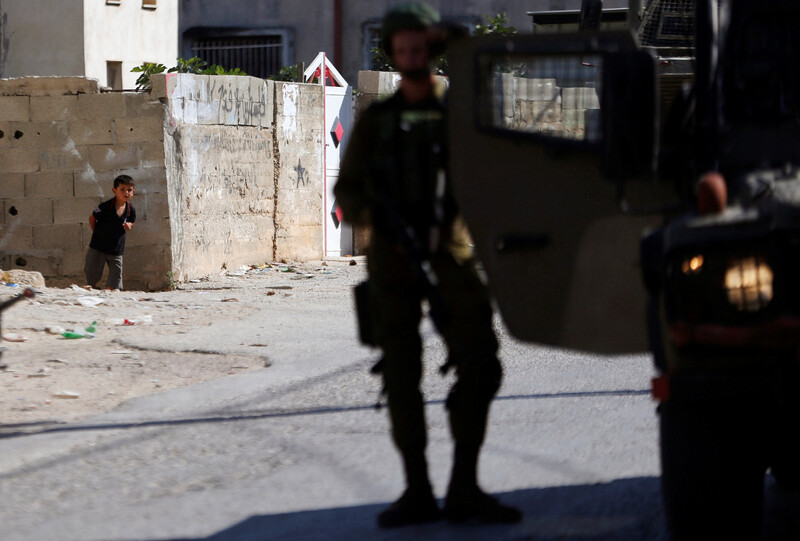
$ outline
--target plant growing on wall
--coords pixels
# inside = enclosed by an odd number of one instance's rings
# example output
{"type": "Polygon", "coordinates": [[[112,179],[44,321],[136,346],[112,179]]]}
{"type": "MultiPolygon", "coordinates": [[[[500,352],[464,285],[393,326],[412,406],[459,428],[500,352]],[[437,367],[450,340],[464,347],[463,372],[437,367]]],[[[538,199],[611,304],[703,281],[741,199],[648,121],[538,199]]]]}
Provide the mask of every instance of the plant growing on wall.
{"type": "Polygon", "coordinates": [[[289,82],[294,82],[298,81],[298,67],[296,64],[291,66],[283,66],[278,73],[273,75],[269,76],[269,80],[289,82]]]}
{"type": "Polygon", "coordinates": [[[510,25],[506,12],[502,12],[492,17],[485,15],[486,23],[476,25],[473,34],[477,36],[490,35],[496,35],[507,36],[516,34],[517,32],[516,28],[510,25]]]}
{"type": "Polygon", "coordinates": [[[178,58],[176,66],[168,69],[163,64],[146,62],[139,66],[134,67],[131,71],[142,74],[137,78],[136,85],[136,91],[149,91],[151,87],[150,79],[153,74],[163,73],[165,71],[169,73],[191,73],[205,75],[246,75],[246,73],[239,68],[229,70],[219,65],[214,64],[209,66],[205,61],[197,57],[188,59],[178,58]]]}

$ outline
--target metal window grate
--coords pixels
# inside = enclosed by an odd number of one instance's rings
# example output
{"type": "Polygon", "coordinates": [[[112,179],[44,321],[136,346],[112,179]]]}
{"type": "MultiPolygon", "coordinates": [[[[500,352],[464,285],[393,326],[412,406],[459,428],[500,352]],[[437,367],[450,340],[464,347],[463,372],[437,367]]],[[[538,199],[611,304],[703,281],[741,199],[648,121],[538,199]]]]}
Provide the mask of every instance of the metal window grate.
{"type": "Polygon", "coordinates": [[[645,11],[639,31],[640,42],[643,46],[652,47],[693,47],[695,31],[695,0],[651,0],[645,11]]]}
{"type": "Polygon", "coordinates": [[[283,38],[279,35],[272,36],[244,37],[200,38],[193,40],[191,44],[192,55],[200,58],[210,65],[217,64],[229,70],[239,68],[251,76],[265,78],[279,72],[283,64],[284,50],[283,38]]]}

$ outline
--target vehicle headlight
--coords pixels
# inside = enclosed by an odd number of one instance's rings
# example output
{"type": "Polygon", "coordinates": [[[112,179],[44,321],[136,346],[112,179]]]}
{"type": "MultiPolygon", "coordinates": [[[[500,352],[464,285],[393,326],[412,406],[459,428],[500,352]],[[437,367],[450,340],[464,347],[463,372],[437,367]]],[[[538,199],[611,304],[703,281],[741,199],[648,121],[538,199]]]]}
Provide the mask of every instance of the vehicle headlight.
{"type": "Polygon", "coordinates": [[[726,270],[724,284],[729,302],[736,308],[741,311],[755,312],[765,308],[773,298],[773,271],[763,259],[754,257],[732,260],[726,270]]]}

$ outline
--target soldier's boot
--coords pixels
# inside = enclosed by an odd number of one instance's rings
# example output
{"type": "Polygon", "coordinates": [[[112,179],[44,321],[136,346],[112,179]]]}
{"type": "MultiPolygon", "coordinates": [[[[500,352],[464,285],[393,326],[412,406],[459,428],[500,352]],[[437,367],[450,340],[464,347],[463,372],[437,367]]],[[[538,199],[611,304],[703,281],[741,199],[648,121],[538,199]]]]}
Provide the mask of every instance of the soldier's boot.
{"type": "Polygon", "coordinates": [[[486,378],[465,377],[465,366],[457,366],[460,378],[448,397],[447,405],[450,415],[450,426],[455,442],[453,465],[443,513],[447,520],[453,522],[463,522],[473,520],[485,523],[515,523],[521,520],[522,514],[519,510],[502,504],[497,500],[480,489],[477,480],[477,469],[480,450],[484,440],[490,403],[500,384],[501,373],[498,363],[483,364],[480,374],[486,378]]]}
{"type": "Polygon", "coordinates": [[[396,388],[387,381],[387,397],[392,428],[393,439],[402,457],[407,487],[402,496],[389,507],[380,513],[377,518],[378,526],[386,528],[398,527],[435,521],[441,519],[441,511],[434,497],[428,475],[425,451],[427,441],[424,414],[424,406],[422,396],[417,387],[396,388]]]}
{"type": "Polygon", "coordinates": [[[475,521],[485,523],[518,523],[522,518],[522,513],[516,508],[502,504],[495,498],[487,494],[477,485],[477,467],[479,447],[461,445],[457,443],[454,455],[454,464],[450,483],[448,489],[443,512],[446,519],[451,522],[457,522],[475,521]]]}

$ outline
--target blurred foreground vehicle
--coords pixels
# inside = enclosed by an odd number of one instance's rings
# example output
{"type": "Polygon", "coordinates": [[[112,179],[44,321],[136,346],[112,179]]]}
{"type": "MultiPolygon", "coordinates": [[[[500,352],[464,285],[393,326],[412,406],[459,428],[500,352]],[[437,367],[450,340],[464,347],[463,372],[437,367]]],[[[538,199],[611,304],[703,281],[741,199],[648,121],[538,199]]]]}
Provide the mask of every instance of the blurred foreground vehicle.
{"type": "Polygon", "coordinates": [[[783,488],[800,489],[800,440],[795,434],[800,418],[800,89],[800,3],[789,0],[696,1],[652,2],[639,41],[626,32],[535,35],[462,40],[449,51],[451,162],[456,194],[505,323],[517,338],[573,349],[611,353],[651,350],[659,375],[652,384],[661,422],[662,487],[669,526],[675,539],[757,539],[761,530],[764,474],[769,470],[783,488]],[[642,47],[650,31],[658,32],[664,41],[681,33],[684,48],[642,47]]]}

